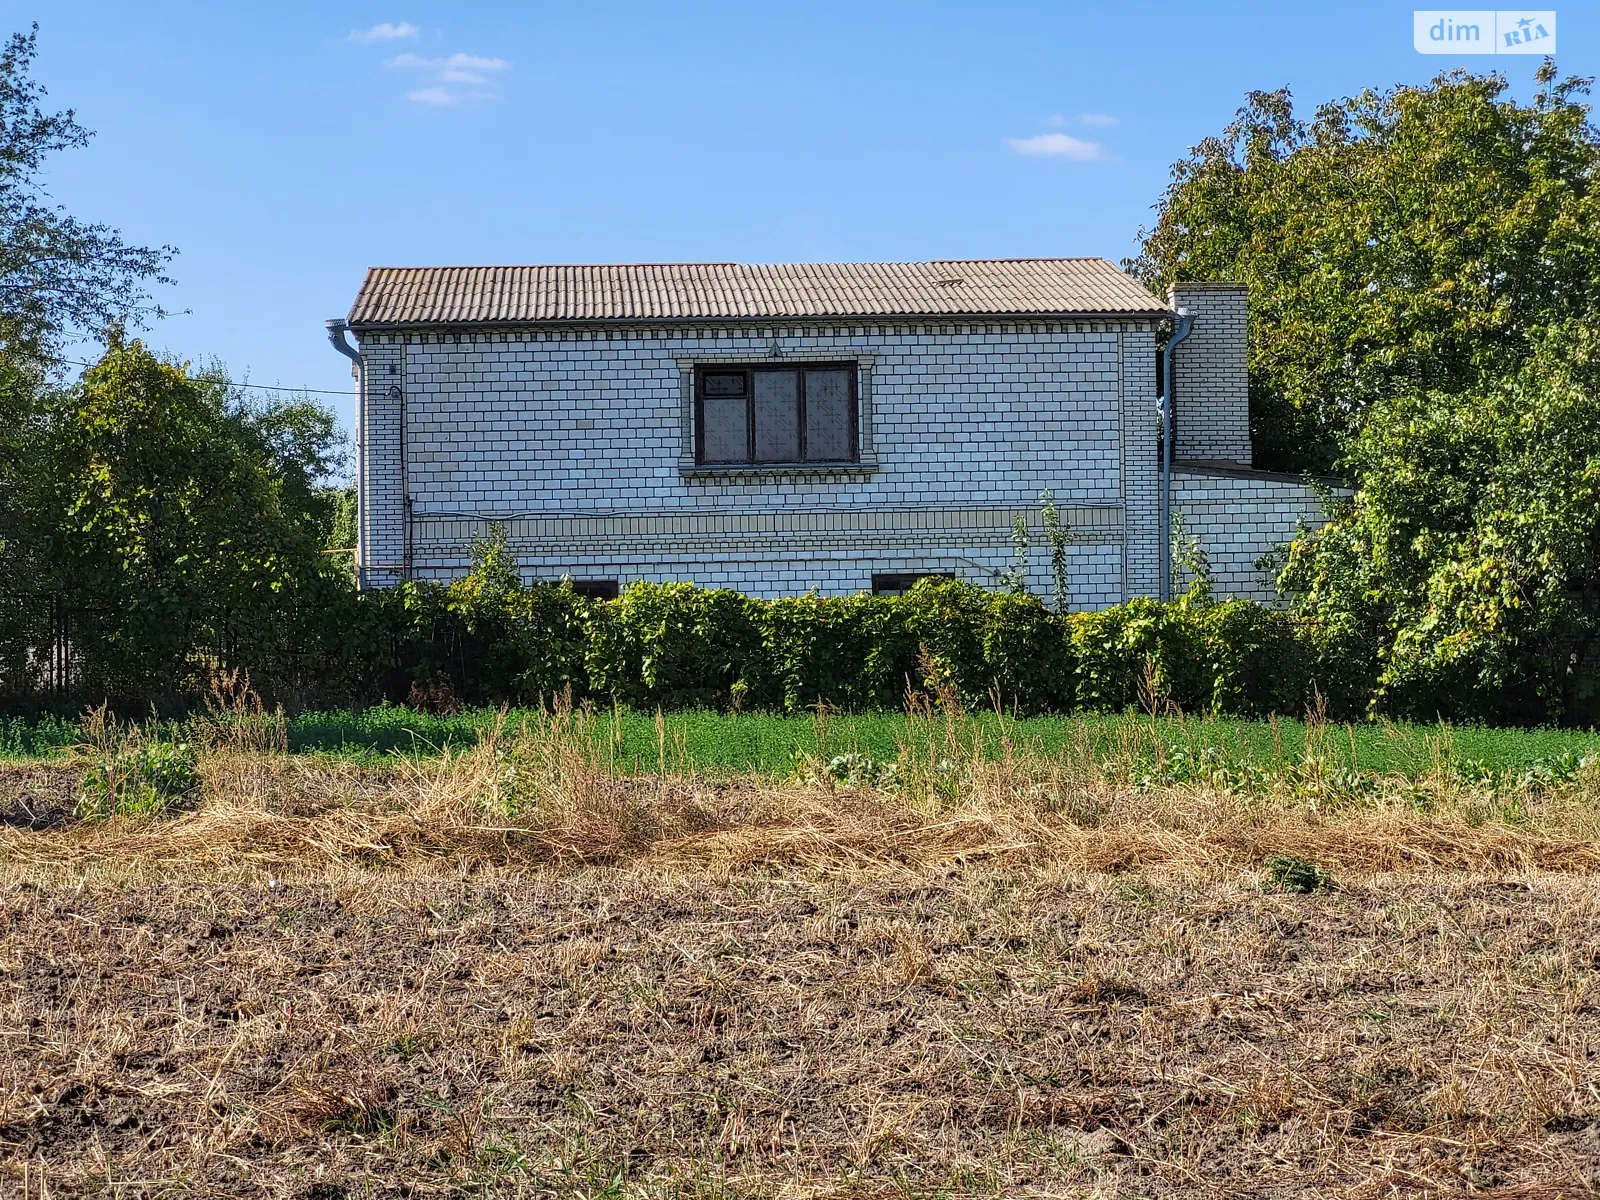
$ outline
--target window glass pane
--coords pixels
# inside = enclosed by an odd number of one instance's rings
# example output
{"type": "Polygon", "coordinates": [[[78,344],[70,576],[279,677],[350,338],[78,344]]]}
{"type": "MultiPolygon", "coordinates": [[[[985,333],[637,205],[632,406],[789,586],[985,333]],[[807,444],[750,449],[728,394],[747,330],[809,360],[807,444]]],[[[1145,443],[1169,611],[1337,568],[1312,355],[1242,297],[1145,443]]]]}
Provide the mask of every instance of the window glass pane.
{"type": "Polygon", "coordinates": [[[849,372],[842,370],[811,370],[806,373],[806,457],[810,460],[849,460],[855,455],[851,426],[849,372]]]}
{"type": "Polygon", "coordinates": [[[798,372],[791,370],[778,371],[757,371],[753,373],[755,418],[755,456],[758,461],[781,462],[796,462],[799,458],[798,397],[798,372]]]}
{"type": "Polygon", "coordinates": [[[703,394],[709,396],[745,396],[745,376],[741,373],[734,374],[728,373],[709,374],[703,375],[703,394]]]}
{"type": "Polygon", "coordinates": [[[731,462],[748,461],[747,421],[746,400],[742,397],[735,398],[704,396],[702,400],[703,412],[703,435],[702,462],[731,462]]]}

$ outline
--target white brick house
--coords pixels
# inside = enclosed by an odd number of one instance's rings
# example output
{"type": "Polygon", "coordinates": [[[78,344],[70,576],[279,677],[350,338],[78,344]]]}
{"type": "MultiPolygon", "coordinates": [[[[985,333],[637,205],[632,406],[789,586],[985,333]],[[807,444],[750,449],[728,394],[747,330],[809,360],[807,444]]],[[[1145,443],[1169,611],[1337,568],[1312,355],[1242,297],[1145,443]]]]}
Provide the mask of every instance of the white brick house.
{"type": "MultiPolygon", "coordinates": [[[[526,579],[570,579],[601,595],[635,580],[685,580],[767,596],[895,589],[919,574],[948,574],[988,584],[1012,562],[1011,526],[1023,514],[1034,528],[1029,587],[1051,591],[1037,498],[1049,489],[1070,528],[1070,604],[1097,609],[1158,588],[1157,340],[1173,310],[1102,259],[1054,259],[899,264],[380,268],[369,271],[347,322],[359,342],[359,574],[364,587],[458,576],[468,568],[473,542],[499,523],[526,579]]],[[[1251,472],[1244,351],[1245,290],[1236,284],[1181,286],[1174,299],[1195,316],[1193,334],[1175,350],[1177,431],[1173,502],[1209,553],[1224,591],[1267,598],[1273,591],[1254,561],[1319,513],[1314,496],[1297,481],[1251,472]]],[[[340,321],[328,323],[336,345],[349,351],[340,321]]]]}

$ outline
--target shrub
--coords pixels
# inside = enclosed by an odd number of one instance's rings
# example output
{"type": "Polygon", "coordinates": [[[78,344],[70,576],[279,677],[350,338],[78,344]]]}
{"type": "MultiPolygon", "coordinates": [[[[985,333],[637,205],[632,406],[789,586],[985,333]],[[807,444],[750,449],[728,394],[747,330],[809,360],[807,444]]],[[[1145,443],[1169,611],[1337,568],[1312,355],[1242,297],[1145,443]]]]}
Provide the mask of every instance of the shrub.
{"type": "Polygon", "coordinates": [[[1322,890],[1334,890],[1334,885],[1330,876],[1307,859],[1293,856],[1274,856],[1265,861],[1266,888],[1276,891],[1309,894],[1322,890]]]}
{"type": "Polygon", "coordinates": [[[986,687],[991,688],[1002,709],[1024,713],[1069,711],[1077,706],[1078,658],[1069,634],[1071,619],[1049,611],[1040,600],[1032,596],[990,594],[981,614],[981,647],[986,687]]]}
{"type": "Polygon", "coordinates": [[[154,741],[131,747],[119,748],[107,754],[87,772],[83,781],[78,806],[79,817],[86,820],[103,820],[115,816],[143,816],[159,814],[199,792],[200,782],[193,753],[188,744],[154,741]]]}
{"type": "Polygon", "coordinates": [[[1165,696],[1182,705],[1188,698],[1182,685],[1192,659],[1189,648],[1176,645],[1181,628],[1171,620],[1170,606],[1142,597],[1099,612],[1074,614],[1069,620],[1069,635],[1076,671],[1075,703],[1078,707],[1120,711],[1140,702],[1140,682],[1147,674],[1158,695],[1165,696]]]}
{"type": "Polygon", "coordinates": [[[1213,711],[1255,716],[1305,710],[1323,690],[1318,687],[1314,660],[1293,619],[1287,613],[1243,600],[1236,599],[1219,602],[1194,603],[1180,600],[1184,619],[1192,624],[1201,655],[1198,688],[1203,694],[1203,707],[1213,711]]]}
{"type": "Polygon", "coordinates": [[[615,601],[584,600],[563,584],[524,585],[496,559],[492,542],[472,574],[452,585],[408,584],[392,593],[364,593],[384,615],[396,667],[381,690],[390,700],[405,701],[413,692],[471,703],[537,703],[567,692],[644,709],[733,708],[802,711],[821,704],[848,710],[898,709],[908,694],[936,682],[969,707],[998,706],[1021,715],[1091,709],[1119,711],[1138,705],[1253,715],[1303,711],[1317,696],[1322,654],[1291,615],[1243,600],[1214,601],[1200,588],[1172,605],[1139,598],[1096,613],[1057,614],[1032,595],[992,592],[958,581],[924,579],[903,597],[806,595],[768,601],[685,583],[635,583],[615,601]]]}
{"type": "Polygon", "coordinates": [[[767,601],[685,583],[635,583],[615,601],[587,600],[565,583],[523,583],[512,567],[501,538],[482,543],[472,573],[448,586],[423,582],[351,594],[311,624],[304,651],[269,665],[262,694],[284,696],[289,710],[315,705],[362,707],[376,701],[419,703],[443,712],[463,704],[535,705],[561,697],[637,708],[802,711],[820,704],[847,710],[899,710],[910,692],[933,690],[970,708],[999,707],[1020,716],[1087,709],[1121,711],[1135,706],[1250,715],[1303,712],[1321,697],[1335,717],[1365,704],[1337,674],[1334,649],[1298,616],[1241,600],[1214,601],[1200,587],[1173,604],[1138,598],[1099,612],[1060,614],[1027,593],[991,592],[964,582],[924,579],[903,597],[807,595],[767,601]]]}
{"type": "Polygon", "coordinates": [[[917,677],[917,641],[906,628],[901,599],[861,594],[838,599],[811,594],[772,601],[762,605],[762,628],[768,683],[764,698],[773,706],[793,712],[821,703],[849,709],[899,708],[907,688],[917,677]]]}
{"type": "Polygon", "coordinates": [[[627,587],[617,601],[596,603],[589,609],[585,663],[591,689],[638,708],[728,708],[738,683],[742,694],[766,695],[768,691],[761,632],[758,622],[760,601],[726,589],[700,589],[688,583],[655,584],[640,582],[627,587]]]}
{"type": "Polygon", "coordinates": [[[508,550],[503,529],[497,525],[474,548],[473,566],[467,576],[451,584],[440,597],[445,614],[454,621],[455,648],[465,669],[477,677],[456,690],[472,698],[529,703],[586,690],[587,679],[584,665],[585,627],[590,602],[577,595],[569,583],[524,585],[508,550]]]}
{"type": "Polygon", "coordinates": [[[913,639],[919,651],[925,649],[935,677],[953,686],[963,702],[969,705],[987,704],[993,678],[984,654],[983,632],[988,601],[1000,599],[1038,604],[1037,600],[1022,593],[991,594],[971,584],[954,581],[922,580],[896,602],[895,607],[909,639],[913,639]]]}
{"type": "Polygon", "coordinates": [[[836,598],[810,595],[767,602],[762,607],[765,644],[777,705],[794,712],[821,702],[847,709],[894,709],[905,703],[907,691],[925,687],[929,668],[941,686],[950,685],[966,706],[987,707],[994,698],[1004,708],[1029,713],[1073,708],[1072,654],[1066,639],[1064,619],[1052,614],[1038,598],[1025,594],[989,593],[968,583],[924,579],[901,597],[882,597],[865,594],[836,598]]]}

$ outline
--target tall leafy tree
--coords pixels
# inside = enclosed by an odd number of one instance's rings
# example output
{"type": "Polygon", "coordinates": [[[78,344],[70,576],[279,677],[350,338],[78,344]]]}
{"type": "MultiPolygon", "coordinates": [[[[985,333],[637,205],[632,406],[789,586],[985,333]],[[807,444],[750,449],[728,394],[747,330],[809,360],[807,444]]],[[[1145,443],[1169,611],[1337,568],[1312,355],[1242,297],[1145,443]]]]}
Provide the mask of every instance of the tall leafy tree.
{"type": "Polygon", "coordinates": [[[169,282],[160,272],[174,252],[170,246],[157,249],[129,245],[110,225],[78,220],[53,203],[42,185],[41,172],[50,154],[86,146],[92,134],[78,123],[73,109],[48,113],[42,104],[47,92],[29,73],[37,52],[37,28],[12,35],[0,51],[0,347],[37,351],[53,349],[72,331],[97,332],[113,322],[134,322],[154,312],[147,284],[169,282]]]}
{"type": "Polygon", "coordinates": [[[159,312],[150,294],[173,250],[130,245],[110,226],[79,220],[52,202],[40,180],[50,155],[86,145],[90,136],[71,111],[49,111],[43,88],[29,76],[36,54],[36,30],[12,36],[0,49],[0,691],[25,694],[36,685],[41,654],[69,652],[75,694],[138,703],[190,695],[211,666],[246,665],[291,684],[318,646],[344,646],[350,617],[346,560],[324,553],[330,544],[349,545],[346,491],[328,485],[343,465],[345,443],[331,412],[304,399],[249,400],[216,369],[192,375],[186,366],[160,360],[122,332],[159,312]],[[64,344],[87,333],[105,338],[108,352],[75,386],[64,386],[53,372],[64,344]]]}
{"type": "Polygon", "coordinates": [[[70,110],[51,112],[44,105],[46,90],[30,76],[36,50],[37,28],[12,35],[0,49],[0,673],[15,679],[50,635],[42,588],[41,493],[46,484],[48,412],[53,386],[51,368],[63,344],[74,335],[97,332],[114,323],[134,323],[156,312],[147,285],[166,281],[160,272],[173,251],[128,245],[111,226],[76,219],[50,200],[40,177],[51,154],[85,146],[90,136],[70,110]]]}
{"type": "Polygon", "coordinates": [[[230,388],[224,368],[219,364],[199,375],[214,385],[228,390],[227,414],[231,436],[235,436],[281,485],[281,506],[298,521],[310,523],[325,550],[346,549],[354,545],[354,488],[348,485],[349,445],[333,411],[305,396],[252,398],[245,389],[230,388]]]}
{"type": "Polygon", "coordinates": [[[1531,104],[1516,103],[1501,75],[1443,74],[1426,86],[1367,92],[1320,106],[1309,121],[1296,116],[1288,90],[1254,92],[1220,136],[1205,139],[1175,166],[1153,227],[1142,231],[1140,253],[1124,265],[1158,291],[1178,280],[1236,279],[1250,284],[1252,430],[1258,465],[1295,469],[1329,469],[1374,402],[1391,397],[1478,387],[1514,375],[1551,324],[1592,313],[1600,304],[1600,137],[1589,120],[1588,79],[1557,79],[1548,60],[1536,76],[1541,87],[1531,104]]]}
{"type": "Polygon", "coordinates": [[[107,353],[75,389],[58,395],[46,414],[49,492],[41,507],[48,513],[46,585],[71,599],[76,625],[71,635],[88,687],[113,698],[181,696],[211,667],[266,661],[300,633],[294,627],[306,608],[326,599],[335,576],[318,513],[318,477],[336,455],[340,437],[330,415],[306,404],[247,405],[220,379],[191,376],[182,366],[161,361],[137,342],[113,337],[107,353]]]}
{"type": "Polygon", "coordinates": [[[1336,676],[1357,695],[1375,686],[1378,706],[1426,718],[1449,714],[1525,722],[1600,720],[1600,336],[1583,320],[1544,330],[1529,360],[1514,378],[1479,389],[1409,394],[1376,400],[1349,447],[1348,460],[1358,483],[1352,500],[1336,508],[1331,523],[1293,544],[1282,579],[1336,676]]]}
{"type": "Polygon", "coordinates": [[[37,591],[42,546],[43,492],[48,482],[39,457],[44,444],[44,402],[49,383],[43,362],[31,355],[7,353],[0,347],[0,692],[8,680],[21,680],[37,662],[36,648],[49,643],[50,616],[37,591]]]}

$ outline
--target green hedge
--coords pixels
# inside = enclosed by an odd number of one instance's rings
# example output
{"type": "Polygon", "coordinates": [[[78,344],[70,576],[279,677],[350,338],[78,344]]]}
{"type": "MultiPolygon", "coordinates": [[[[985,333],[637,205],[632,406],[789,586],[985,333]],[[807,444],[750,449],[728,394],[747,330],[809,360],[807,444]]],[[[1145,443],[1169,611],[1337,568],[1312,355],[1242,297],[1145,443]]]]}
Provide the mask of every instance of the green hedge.
{"type": "Polygon", "coordinates": [[[1096,613],[1056,614],[1033,596],[993,593],[959,582],[925,580],[903,597],[807,595],[770,601],[688,584],[633,584],[615,601],[590,601],[559,585],[524,586],[504,578],[490,586],[477,573],[448,587],[412,583],[388,593],[363,593],[352,619],[369,627],[362,644],[387,644],[391,651],[369,690],[395,701],[534,704],[570,688],[575,699],[637,708],[802,711],[821,703],[845,710],[900,709],[908,693],[953,688],[968,707],[1000,706],[1021,714],[1124,708],[1145,704],[1247,715],[1302,712],[1318,693],[1318,664],[1289,614],[1241,600],[1214,601],[1200,594],[1167,605],[1142,598],[1096,613]]]}

